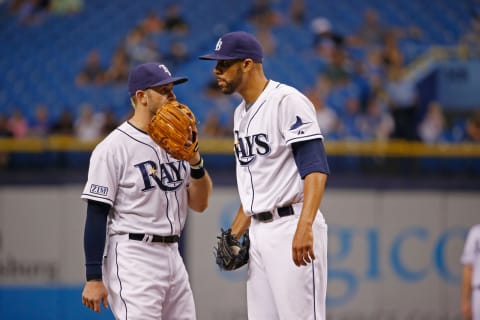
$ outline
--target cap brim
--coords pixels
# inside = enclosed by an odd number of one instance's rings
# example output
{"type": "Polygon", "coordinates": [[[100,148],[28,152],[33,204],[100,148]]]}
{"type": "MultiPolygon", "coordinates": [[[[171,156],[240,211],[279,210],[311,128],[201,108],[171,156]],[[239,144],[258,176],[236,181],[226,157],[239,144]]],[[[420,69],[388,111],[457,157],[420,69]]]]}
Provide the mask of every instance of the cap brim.
{"type": "Polygon", "coordinates": [[[175,85],[183,83],[188,81],[188,78],[186,77],[171,77],[171,78],[163,80],[150,86],[150,87],[154,87],[168,84],[172,83],[175,85]]]}
{"type": "Polygon", "coordinates": [[[211,53],[213,54],[208,54],[200,56],[199,59],[204,60],[235,60],[240,58],[236,57],[227,56],[215,53],[211,53]]]}

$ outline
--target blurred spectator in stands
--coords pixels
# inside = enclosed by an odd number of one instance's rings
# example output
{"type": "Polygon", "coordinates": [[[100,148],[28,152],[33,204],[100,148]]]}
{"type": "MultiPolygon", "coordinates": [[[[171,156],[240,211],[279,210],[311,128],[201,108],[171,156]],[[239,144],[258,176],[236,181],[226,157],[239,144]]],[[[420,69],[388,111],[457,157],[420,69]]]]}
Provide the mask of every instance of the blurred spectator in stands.
{"type": "Polygon", "coordinates": [[[275,36],[271,27],[265,24],[261,24],[256,28],[255,35],[258,40],[262,46],[264,55],[269,56],[275,53],[277,48],[277,41],[275,36]]]}
{"type": "Polygon", "coordinates": [[[166,8],[166,12],[164,17],[165,29],[170,32],[173,32],[183,34],[189,32],[189,24],[183,16],[182,11],[182,7],[177,3],[169,3],[166,8]]]}
{"type": "Polygon", "coordinates": [[[352,90],[356,90],[360,104],[360,109],[362,113],[366,111],[369,100],[372,93],[372,89],[370,85],[370,82],[366,75],[365,66],[363,59],[356,59],[354,60],[350,59],[349,63],[351,66],[351,82],[352,90]]]}
{"type": "Polygon", "coordinates": [[[289,12],[290,20],[291,23],[298,26],[303,26],[306,20],[306,12],[305,1],[303,0],[290,0],[289,12]]]}
{"type": "Polygon", "coordinates": [[[69,108],[65,108],[61,113],[54,123],[52,125],[51,130],[51,134],[54,135],[61,135],[72,136],[74,133],[74,122],[72,114],[69,110],[69,108]]]}
{"type": "Polygon", "coordinates": [[[18,8],[16,12],[18,19],[21,24],[30,25],[37,25],[42,23],[48,15],[49,11],[49,0],[25,0],[15,4],[18,8]]]}
{"type": "Polygon", "coordinates": [[[162,61],[166,64],[164,65],[172,66],[170,69],[174,70],[186,62],[190,60],[191,56],[186,43],[180,39],[173,39],[171,42],[167,52],[163,55],[162,61]]]}
{"type": "Polygon", "coordinates": [[[393,65],[404,65],[404,59],[403,54],[398,44],[398,37],[396,33],[392,31],[389,31],[384,33],[382,41],[382,58],[384,66],[387,68],[393,65]]]}
{"type": "Polygon", "coordinates": [[[327,61],[331,61],[332,57],[336,50],[343,50],[344,46],[344,37],[338,33],[334,32],[331,25],[330,21],[326,18],[322,17],[318,17],[313,19],[311,23],[311,29],[313,33],[313,41],[312,45],[314,50],[318,56],[327,61]]]}
{"type": "Polygon", "coordinates": [[[354,96],[351,96],[346,99],[345,108],[339,116],[340,122],[339,128],[339,132],[340,138],[351,140],[357,140],[362,138],[362,133],[360,128],[361,120],[362,115],[360,109],[360,104],[358,98],[354,96]]]}
{"type": "Polygon", "coordinates": [[[383,86],[386,76],[386,70],[383,63],[382,54],[381,50],[377,48],[378,49],[367,50],[366,57],[363,61],[364,66],[363,68],[364,74],[368,82],[371,94],[379,94],[383,90],[383,86]]]}
{"type": "MultiPolygon", "coordinates": [[[[20,8],[26,1],[27,0],[10,0],[8,6],[8,10],[12,15],[16,15],[18,12],[20,8]]],[[[4,2],[3,0],[2,2],[4,2]]]]}
{"type": "Polygon", "coordinates": [[[128,32],[127,37],[125,41],[125,51],[128,57],[129,61],[131,65],[136,65],[147,62],[151,61],[155,61],[159,60],[160,55],[158,51],[157,44],[149,39],[141,26],[137,26],[128,32]]]}
{"type": "Polygon", "coordinates": [[[350,82],[351,78],[351,74],[348,63],[347,54],[345,50],[341,48],[335,48],[332,52],[331,58],[323,68],[322,73],[327,80],[331,83],[334,88],[340,87],[345,85],[350,82]]]}
{"type": "Polygon", "coordinates": [[[29,129],[28,121],[27,120],[20,109],[15,109],[12,114],[8,120],[8,128],[12,133],[14,138],[22,138],[26,136],[27,136],[29,129]]]}
{"type": "Polygon", "coordinates": [[[418,133],[421,140],[426,143],[435,143],[440,142],[445,140],[446,136],[446,120],[445,115],[441,106],[437,101],[431,101],[428,106],[426,113],[424,117],[420,122],[418,128],[418,133]]]}
{"type": "Polygon", "coordinates": [[[360,118],[359,123],[359,127],[361,132],[362,138],[366,140],[370,140],[385,141],[389,139],[394,130],[394,121],[386,106],[382,102],[382,101],[378,95],[372,95],[369,100],[367,104],[367,108],[365,113],[360,118]]]}
{"type": "Polygon", "coordinates": [[[205,121],[201,124],[200,131],[200,135],[203,137],[223,137],[227,135],[227,133],[226,128],[223,127],[219,118],[219,116],[216,112],[212,111],[209,111],[206,116],[205,121]]]}
{"type": "Polygon", "coordinates": [[[111,133],[119,124],[116,117],[115,113],[110,109],[107,109],[103,111],[102,121],[101,132],[101,136],[104,137],[111,133]]]}
{"type": "Polygon", "coordinates": [[[50,11],[55,14],[62,14],[60,15],[69,14],[74,14],[79,12],[83,10],[84,3],[83,0],[50,0],[50,11]]]}
{"type": "Polygon", "coordinates": [[[0,137],[7,138],[13,137],[13,134],[9,127],[8,121],[9,123],[9,118],[6,114],[0,113],[0,137]]]}
{"type": "Polygon", "coordinates": [[[464,46],[466,50],[466,55],[468,58],[473,57],[480,57],[480,13],[479,15],[473,16],[470,23],[471,26],[469,30],[461,37],[460,41],[460,45],[464,46]]]}
{"type": "Polygon", "coordinates": [[[366,48],[372,46],[380,46],[382,43],[384,32],[386,32],[389,28],[380,21],[380,18],[377,10],[371,7],[369,7],[364,10],[363,14],[363,18],[362,22],[358,28],[356,28],[357,32],[350,36],[348,40],[350,45],[366,48]]]}
{"type": "Polygon", "coordinates": [[[247,11],[246,20],[253,24],[255,26],[264,25],[270,27],[278,26],[283,22],[283,18],[282,14],[278,11],[274,9],[273,5],[271,4],[270,0],[254,0],[249,10],[247,11]]]}
{"type": "Polygon", "coordinates": [[[36,106],[34,118],[29,130],[29,135],[37,137],[46,137],[50,133],[51,127],[47,106],[44,104],[40,104],[36,106]]]}
{"type": "Polygon", "coordinates": [[[417,90],[413,81],[406,77],[404,68],[400,65],[392,65],[388,71],[388,77],[386,82],[385,89],[388,99],[388,105],[394,119],[395,125],[395,129],[391,138],[411,140],[418,140],[416,117],[416,113],[418,108],[418,95],[417,90]]]}
{"type": "Polygon", "coordinates": [[[476,110],[478,111],[473,112],[467,119],[466,126],[465,131],[466,129],[466,137],[467,141],[473,142],[480,143],[480,111],[476,110]]]}
{"type": "Polygon", "coordinates": [[[80,86],[90,84],[94,84],[98,85],[103,83],[105,79],[105,71],[106,71],[104,67],[101,63],[100,54],[98,49],[94,49],[87,53],[86,61],[84,65],[78,74],[76,78],[76,84],[80,86]]]}
{"type": "MultiPolygon", "coordinates": [[[[8,116],[4,114],[0,113],[0,138],[11,138],[13,137],[13,133],[11,131],[8,126],[8,116]]],[[[8,166],[9,158],[9,154],[6,152],[0,151],[0,169],[5,168],[8,166]]]]}
{"type": "Polygon", "coordinates": [[[216,80],[213,77],[205,86],[201,97],[205,102],[209,106],[205,121],[201,126],[201,132],[209,136],[231,136],[233,133],[233,111],[239,102],[235,96],[223,94],[218,87],[216,80]]]}
{"type": "Polygon", "coordinates": [[[317,90],[312,89],[306,91],[306,95],[315,107],[317,119],[320,128],[323,135],[328,138],[336,138],[339,128],[340,122],[337,113],[330,107],[326,104],[324,96],[317,90]]]}
{"type": "Polygon", "coordinates": [[[107,83],[118,84],[124,83],[128,80],[129,66],[129,62],[127,54],[123,47],[120,47],[115,50],[109,67],[105,73],[105,80],[107,83]]]}
{"type": "Polygon", "coordinates": [[[147,13],[146,17],[142,20],[141,24],[141,28],[143,29],[146,34],[153,35],[157,35],[162,33],[165,29],[165,23],[159,15],[158,13],[153,10],[150,9],[147,13]]]}
{"type": "Polygon", "coordinates": [[[74,124],[74,128],[76,137],[84,141],[94,141],[102,136],[103,115],[95,112],[93,106],[87,103],[80,106],[80,113],[74,124]]]}

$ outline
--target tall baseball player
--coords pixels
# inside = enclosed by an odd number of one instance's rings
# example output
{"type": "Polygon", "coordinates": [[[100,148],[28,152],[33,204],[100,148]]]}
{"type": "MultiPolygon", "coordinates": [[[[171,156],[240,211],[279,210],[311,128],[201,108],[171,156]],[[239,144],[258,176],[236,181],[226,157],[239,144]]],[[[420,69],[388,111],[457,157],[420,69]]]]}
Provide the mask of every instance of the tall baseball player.
{"type": "Polygon", "coordinates": [[[225,94],[239,93],[243,99],[234,112],[234,129],[237,183],[241,206],[231,226],[232,232],[239,239],[249,228],[250,242],[247,288],[248,319],[252,320],[281,319],[324,320],[327,279],[327,225],[319,209],[329,171],[322,135],[316,120],[314,107],[306,97],[294,88],[266,78],[262,67],[263,51],[258,41],[249,33],[238,31],[225,34],[217,42],[214,52],[200,57],[206,60],[217,60],[213,71],[220,88],[225,94]]]}
{"type": "Polygon", "coordinates": [[[462,314],[465,320],[480,320],[480,223],[472,227],[469,232],[466,239],[463,252],[461,259],[463,266],[461,297],[461,302],[462,314]]]}
{"type": "Polygon", "coordinates": [[[188,207],[200,213],[206,209],[212,186],[211,180],[203,165],[203,161],[198,151],[187,161],[175,159],[155,143],[146,132],[146,128],[159,107],[176,99],[173,89],[174,85],[188,81],[183,77],[172,77],[167,67],[158,63],[146,63],[133,68],[129,75],[128,88],[135,114],[96,146],[91,156],[87,182],[81,197],[88,202],[84,238],[87,280],[82,295],[82,304],[99,313],[102,305],[107,308],[107,300],[116,319],[196,319],[195,306],[186,269],[178,250],[178,240],[186,221],[188,207]]]}

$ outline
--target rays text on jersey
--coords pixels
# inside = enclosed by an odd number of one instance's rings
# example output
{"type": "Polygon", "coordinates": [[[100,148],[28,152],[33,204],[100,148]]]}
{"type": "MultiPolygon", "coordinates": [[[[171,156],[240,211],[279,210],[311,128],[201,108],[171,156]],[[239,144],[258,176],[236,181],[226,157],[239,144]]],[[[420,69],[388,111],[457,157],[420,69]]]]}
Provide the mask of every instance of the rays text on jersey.
{"type": "Polygon", "coordinates": [[[252,163],[258,155],[262,156],[267,154],[271,151],[271,147],[268,143],[268,136],[262,133],[244,137],[238,137],[238,130],[235,133],[236,138],[235,140],[236,142],[234,147],[236,156],[239,162],[242,166],[246,166],[252,163]]]}
{"type": "Polygon", "coordinates": [[[138,168],[144,183],[143,191],[145,191],[154,188],[153,181],[162,191],[174,191],[180,188],[186,176],[186,167],[184,161],[177,161],[165,163],[161,163],[158,167],[154,161],[146,161],[133,165],[138,168]]]}

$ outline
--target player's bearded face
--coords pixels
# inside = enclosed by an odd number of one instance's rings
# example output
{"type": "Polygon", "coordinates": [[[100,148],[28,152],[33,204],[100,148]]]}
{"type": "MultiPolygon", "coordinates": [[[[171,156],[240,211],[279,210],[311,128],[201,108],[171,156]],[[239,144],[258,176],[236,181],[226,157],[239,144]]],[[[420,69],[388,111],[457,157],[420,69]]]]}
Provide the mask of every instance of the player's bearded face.
{"type": "Polygon", "coordinates": [[[219,78],[218,83],[219,86],[221,90],[224,94],[231,94],[237,91],[237,90],[242,82],[243,78],[243,73],[242,73],[240,68],[235,68],[237,69],[232,70],[230,78],[224,77],[219,78]]]}
{"type": "Polygon", "coordinates": [[[235,92],[239,87],[242,81],[242,74],[240,66],[239,68],[241,60],[218,60],[216,65],[214,69],[214,73],[217,79],[217,83],[221,91],[225,94],[231,94],[235,92]]]}

